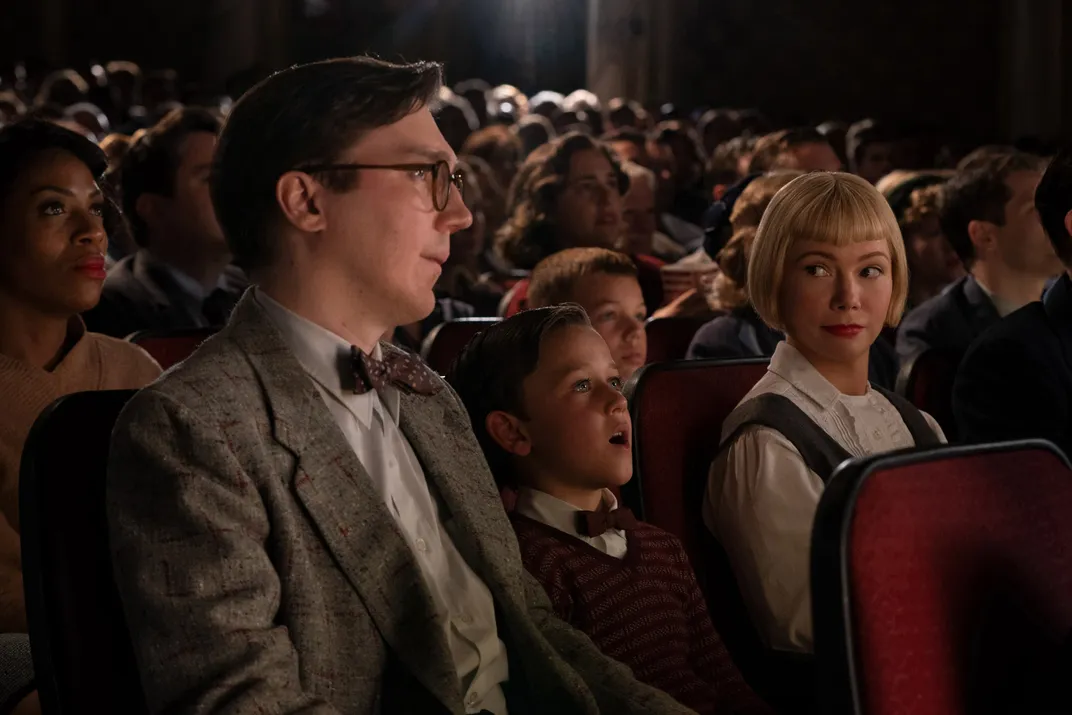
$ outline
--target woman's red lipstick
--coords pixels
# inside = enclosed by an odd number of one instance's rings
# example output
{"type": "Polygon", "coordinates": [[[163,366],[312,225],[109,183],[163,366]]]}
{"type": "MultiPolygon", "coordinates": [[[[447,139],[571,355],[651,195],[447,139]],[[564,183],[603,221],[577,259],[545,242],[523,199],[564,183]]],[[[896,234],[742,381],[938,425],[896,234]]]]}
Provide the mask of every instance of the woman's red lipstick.
{"type": "Polygon", "coordinates": [[[76,265],[76,269],[93,279],[103,280],[107,277],[105,257],[97,256],[91,256],[79,260],[76,265]]]}
{"type": "Polygon", "coordinates": [[[832,325],[822,326],[824,330],[837,337],[849,338],[854,337],[864,330],[863,326],[852,324],[836,324],[832,325]]]}

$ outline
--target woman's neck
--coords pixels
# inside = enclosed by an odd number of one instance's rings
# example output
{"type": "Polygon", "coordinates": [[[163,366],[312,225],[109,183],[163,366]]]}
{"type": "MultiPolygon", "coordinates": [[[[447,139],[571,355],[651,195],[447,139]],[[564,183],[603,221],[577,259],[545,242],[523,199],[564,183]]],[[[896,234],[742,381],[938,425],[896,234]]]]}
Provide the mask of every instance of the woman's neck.
{"type": "Polygon", "coordinates": [[[34,367],[50,371],[57,365],[63,356],[68,333],[70,318],[48,314],[28,309],[0,296],[0,354],[34,367]]]}
{"type": "Polygon", "coordinates": [[[799,352],[816,370],[842,394],[853,396],[861,396],[867,394],[868,384],[870,350],[851,362],[829,360],[811,352],[787,335],[787,342],[799,352]]]}

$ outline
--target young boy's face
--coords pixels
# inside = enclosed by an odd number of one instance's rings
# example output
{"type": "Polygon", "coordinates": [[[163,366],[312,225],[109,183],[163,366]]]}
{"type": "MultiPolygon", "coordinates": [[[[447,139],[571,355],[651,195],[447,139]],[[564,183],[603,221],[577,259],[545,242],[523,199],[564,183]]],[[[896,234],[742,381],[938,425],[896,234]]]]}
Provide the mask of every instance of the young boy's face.
{"type": "Polygon", "coordinates": [[[626,401],[621,392],[623,380],[605,343],[598,333],[586,326],[568,326],[546,336],[541,346],[537,369],[523,380],[522,395],[528,419],[521,423],[528,440],[529,471],[542,478],[552,479],[576,489],[596,489],[622,485],[632,477],[631,424],[626,401]]]}
{"type": "Polygon", "coordinates": [[[644,327],[647,311],[638,281],[632,276],[598,273],[585,277],[574,290],[570,298],[586,311],[595,329],[606,343],[619,369],[623,380],[627,380],[646,362],[647,352],[646,334],[644,327]]]}

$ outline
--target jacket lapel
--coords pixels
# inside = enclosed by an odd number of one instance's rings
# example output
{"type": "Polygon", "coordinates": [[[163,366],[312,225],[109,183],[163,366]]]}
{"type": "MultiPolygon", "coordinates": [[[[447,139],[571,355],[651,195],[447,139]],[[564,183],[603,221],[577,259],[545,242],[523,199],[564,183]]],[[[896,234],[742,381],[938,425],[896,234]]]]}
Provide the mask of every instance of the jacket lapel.
{"type": "Polygon", "coordinates": [[[323,402],[321,396],[254,297],[254,292],[249,290],[236,306],[232,319],[223,332],[238,343],[261,376],[277,441],[298,457],[292,487],[339,566],[356,591],[387,644],[412,675],[451,710],[463,700],[453,660],[428,587],[401,530],[385,506],[384,501],[323,402]]]}

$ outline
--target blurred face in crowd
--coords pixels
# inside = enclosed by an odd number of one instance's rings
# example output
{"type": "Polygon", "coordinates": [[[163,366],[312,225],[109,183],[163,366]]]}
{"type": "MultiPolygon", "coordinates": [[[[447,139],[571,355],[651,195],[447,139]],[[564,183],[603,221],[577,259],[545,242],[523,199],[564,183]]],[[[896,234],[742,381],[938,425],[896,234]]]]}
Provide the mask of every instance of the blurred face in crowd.
{"type": "Polygon", "coordinates": [[[596,149],[587,149],[574,153],[571,158],[569,171],[564,187],[556,202],[554,223],[559,235],[559,243],[564,247],[592,247],[613,248],[622,233],[622,198],[619,193],[618,176],[611,163],[603,152],[596,149]]]}
{"type": "Polygon", "coordinates": [[[625,223],[625,231],[620,245],[622,251],[628,254],[651,254],[653,249],[653,237],[657,228],[655,192],[650,182],[643,178],[635,178],[630,183],[630,187],[623,199],[623,215],[625,223]]]}
{"type": "Polygon", "coordinates": [[[867,360],[870,348],[884,326],[892,297],[893,287],[890,251],[887,240],[872,240],[840,246],[814,241],[800,241],[792,245],[787,253],[779,299],[779,310],[788,340],[822,373],[824,366],[854,365],[867,360]]]}
{"type": "Polygon", "coordinates": [[[1018,171],[1010,174],[1006,180],[1011,196],[1004,208],[1005,221],[1003,226],[987,225],[992,230],[992,238],[981,247],[977,246],[977,254],[990,260],[996,260],[1016,273],[1041,278],[1048,278],[1061,272],[1063,267],[1043,229],[1034,202],[1034,193],[1042,174],[1034,171],[1018,171]]]}
{"type": "Polygon", "coordinates": [[[217,221],[210,197],[209,179],[217,136],[208,132],[194,132],[185,137],[179,146],[178,160],[171,195],[144,194],[139,198],[138,211],[148,226],[152,245],[170,253],[177,251],[193,251],[214,256],[227,256],[228,250],[222,229],[217,221]]]}
{"type": "Polygon", "coordinates": [[[467,167],[463,167],[465,184],[464,195],[464,203],[471,213],[472,221],[468,227],[457,231],[451,235],[449,263],[465,263],[480,255],[485,249],[487,229],[487,222],[483,204],[483,195],[475,173],[467,167]]]}
{"type": "Polygon", "coordinates": [[[647,308],[637,279],[633,276],[602,273],[595,273],[585,278],[573,292],[569,299],[584,308],[595,329],[607,344],[623,380],[627,380],[646,362],[647,352],[646,334],[644,327],[647,315],[647,308]]]}
{"type": "Polygon", "coordinates": [[[904,237],[910,272],[911,291],[917,300],[924,299],[937,293],[945,286],[961,277],[964,273],[963,265],[942,232],[937,215],[930,214],[923,217],[914,226],[907,230],[904,237]]]}
{"type": "Polygon", "coordinates": [[[803,144],[790,148],[787,153],[782,155],[778,163],[779,168],[796,169],[804,172],[823,171],[840,171],[842,167],[841,161],[829,143],[823,142],[816,142],[803,144]]]}
{"type": "Polygon", "coordinates": [[[857,167],[857,174],[874,185],[884,176],[895,169],[894,156],[897,149],[896,145],[892,143],[876,142],[865,145],[862,149],[857,167]]]}
{"type": "Polygon", "coordinates": [[[61,150],[50,150],[39,155],[24,171],[0,203],[0,238],[5,248],[5,260],[0,263],[0,292],[7,298],[48,316],[66,318],[93,308],[99,300],[105,275],[105,257],[108,241],[104,226],[105,202],[100,189],[86,165],[73,155],[61,150]]]}

